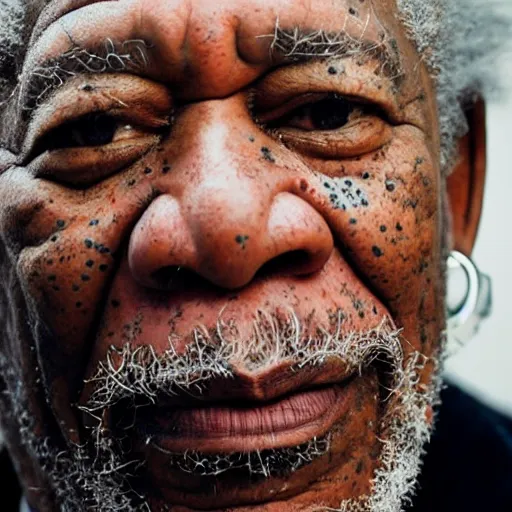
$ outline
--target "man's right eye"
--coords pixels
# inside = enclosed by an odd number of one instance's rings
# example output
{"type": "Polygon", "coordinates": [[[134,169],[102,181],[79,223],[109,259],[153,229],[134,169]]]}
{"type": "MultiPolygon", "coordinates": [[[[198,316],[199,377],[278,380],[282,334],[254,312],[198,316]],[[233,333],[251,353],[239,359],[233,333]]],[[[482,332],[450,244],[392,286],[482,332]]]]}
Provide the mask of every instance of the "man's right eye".
{"type": "Polygon", "coordinates": [[[45,150],[51,150],[73,148],[100,147],[122,140],[128,140],[136,137],[140,135],[141,131],[111,115],[104,113],[93,113],[85,116],[79,119],[64,124],[55,129],[46,136],[45,150]]]}

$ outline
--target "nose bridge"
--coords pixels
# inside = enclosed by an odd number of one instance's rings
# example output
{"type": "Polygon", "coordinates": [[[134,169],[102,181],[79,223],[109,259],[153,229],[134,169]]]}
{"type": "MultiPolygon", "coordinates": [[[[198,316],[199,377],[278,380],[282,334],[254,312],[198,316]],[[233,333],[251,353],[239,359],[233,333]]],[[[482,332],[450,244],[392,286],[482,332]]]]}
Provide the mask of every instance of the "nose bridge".
{"type": "Polygon", "coordinates": [[[269,169],[269,162],[258,153],[255,129],[251,121],[243,95],[239,95],[231,98],[206,102],[191,106],[181,120],[184,125],[194,127],[194,134],[186,130],[183,141],[177,141],[177,145],[182,149],[176,169],[177,173],[186,173],[187,177],[183,184],[180,201],[187,220],[196,232],[221,229],[221,220],[242,231],[244,227],[254,229],[261,229],[266,223],[266,217],[273,197],[277,192],[279,181],[275,168],[269,169]],[[216,218],[216,227],[211,221],[216,218]]]}
{"type": "Polygon", "coordinates": [[[254,130],[243,96],[239,96],[227,99],[213,101],[192,107],[182,121],[198,128],[189,142],[186,153],[180,164],[193,173],[193,177],[185,186],[180,200],[184,217],[196,241],[198,257],[202,265],[218,269],[221,264],[216,258],[222,254],[233,268],[243,264],[244,252],[249,243],[258,244],[260,251],[269,244],[267,233],[268,215],[279,181],[276,175],[269,172],[268,162],[258,156],[254,130]],[[232,246],[232,251],[226,249],[232,246]]]}

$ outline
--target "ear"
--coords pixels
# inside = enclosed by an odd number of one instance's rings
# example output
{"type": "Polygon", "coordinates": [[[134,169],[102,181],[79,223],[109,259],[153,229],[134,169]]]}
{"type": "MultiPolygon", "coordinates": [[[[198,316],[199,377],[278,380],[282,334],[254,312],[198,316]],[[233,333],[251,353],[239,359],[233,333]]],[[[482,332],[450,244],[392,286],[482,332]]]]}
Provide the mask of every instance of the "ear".
{"type": "Polygon", "coordinates": [[[447,181],[447,189],[452,218],[452,238],[453,248],[469,257],[473,249],[479,225],[482,208],[486,170],[486,112],[484,100],[478,100],[471,109],[466,112],[469,128],[469,133],[459,141],[459,161],[447,181]]]}

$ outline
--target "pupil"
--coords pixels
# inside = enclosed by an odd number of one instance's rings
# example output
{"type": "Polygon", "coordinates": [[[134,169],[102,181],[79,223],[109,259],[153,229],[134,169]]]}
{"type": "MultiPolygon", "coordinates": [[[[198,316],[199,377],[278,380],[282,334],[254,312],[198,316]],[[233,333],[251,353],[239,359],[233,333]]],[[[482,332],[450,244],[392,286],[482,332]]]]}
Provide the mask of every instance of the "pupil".
{"type": "Polygon", "coordinates": [[[71,131],[71,140],[69,146],[76,147],[101,146],[112,142],[117,128],[117,120],[110,116],[103,114],[93,114],[73,124],[71,131]]]}
{"type": "Polygon", "coordinates": [[[313,124],[317,129],[324,130],[332,130],[340,128],[349,122],[349,117],[353,110],[353,107],[345,100],[338,98],[327,98],[320,101],[311,107],[311,119],[313,124]]]}

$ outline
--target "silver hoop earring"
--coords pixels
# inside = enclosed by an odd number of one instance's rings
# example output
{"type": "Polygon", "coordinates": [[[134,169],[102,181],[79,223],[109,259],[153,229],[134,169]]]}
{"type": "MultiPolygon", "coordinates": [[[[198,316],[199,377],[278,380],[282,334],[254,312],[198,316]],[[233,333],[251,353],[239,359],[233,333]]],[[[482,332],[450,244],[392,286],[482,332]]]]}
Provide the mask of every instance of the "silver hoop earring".
{"type": "Polygon", "coordinates": [[[470,258],[459,252],[452,251],[447,262],[447,326],[449,339],[453,339],[460,345],[464,345],[476,334],[482,321],[490,316],[492,309],[492,283],[490,277],[482,273],[470,258]],[[465,285],[461,285],[465,280],[465,285]]]}

